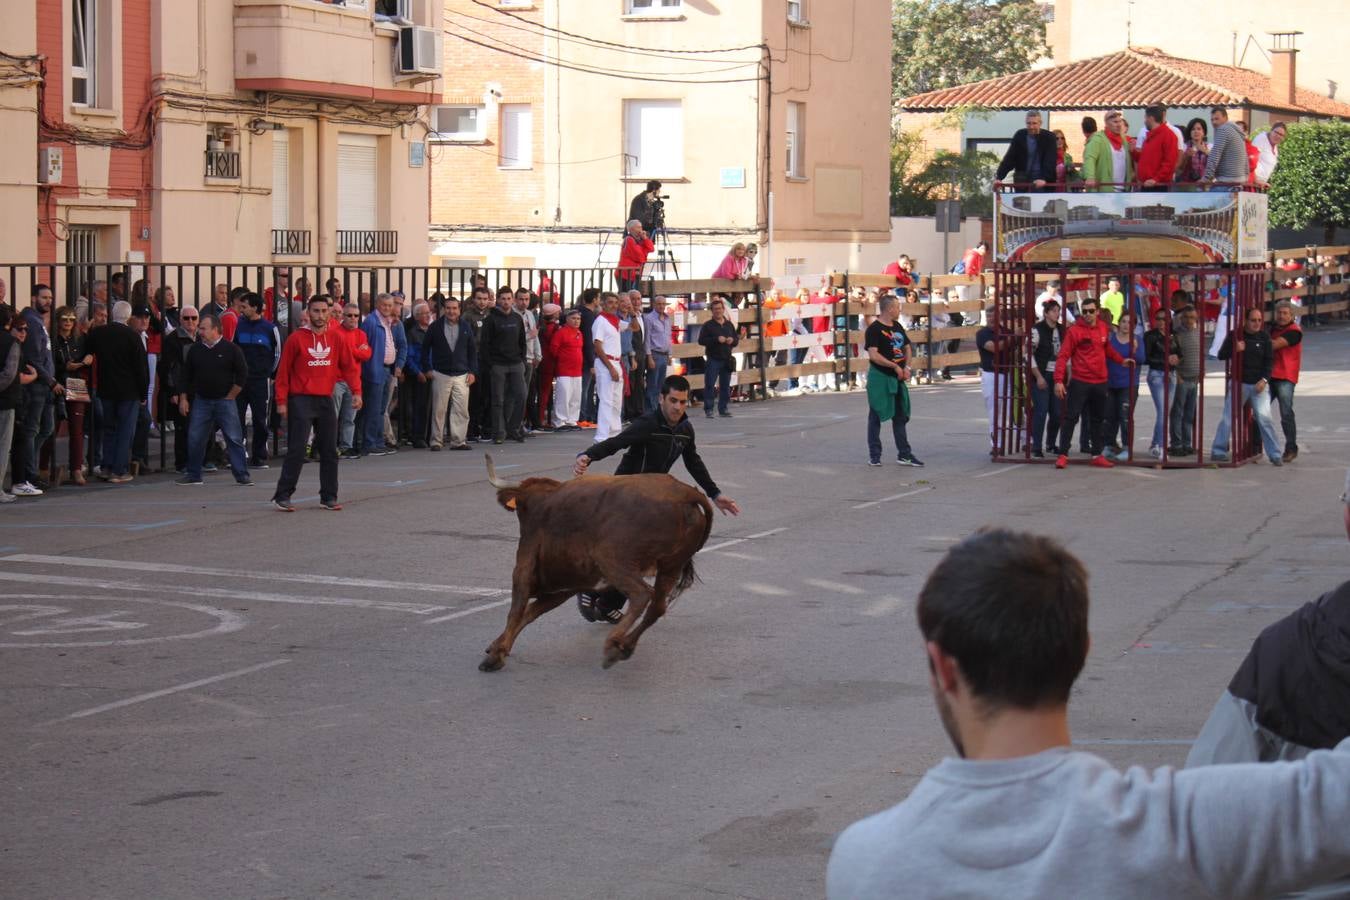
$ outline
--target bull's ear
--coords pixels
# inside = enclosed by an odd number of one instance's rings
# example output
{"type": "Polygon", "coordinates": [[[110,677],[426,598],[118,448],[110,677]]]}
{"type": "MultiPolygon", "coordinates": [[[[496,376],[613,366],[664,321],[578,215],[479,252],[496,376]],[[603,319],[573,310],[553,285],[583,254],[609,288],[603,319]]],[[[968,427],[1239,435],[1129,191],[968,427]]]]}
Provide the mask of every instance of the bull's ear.
{"type": "Polygon", "coordinates": [[[499,489],[497,493],[497,502],[505,509],[512,512],[516,511],[518,507],[518,501],[520,493],[518,489],[512,488],[499,489]]]}

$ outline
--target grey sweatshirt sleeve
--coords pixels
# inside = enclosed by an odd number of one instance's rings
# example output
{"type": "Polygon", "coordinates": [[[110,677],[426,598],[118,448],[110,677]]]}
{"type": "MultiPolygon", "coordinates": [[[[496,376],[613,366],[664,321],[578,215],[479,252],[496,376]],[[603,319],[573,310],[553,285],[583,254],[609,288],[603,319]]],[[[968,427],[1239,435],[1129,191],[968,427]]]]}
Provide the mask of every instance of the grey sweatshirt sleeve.
{"type": "Polygon", "coordinates": [[[4,362],[4,367],[0,371],[0,392],[8,389],[19,374],[22,357],[22,345],[17,341],[12,344],[7,358],[4,362]]]}
{"type": "Polygon", "coordinates": [[[1350,874],[1350,742],[1348,738],[1332,750],[1314,752],[1300,762],[1203,767],[1175,773],[1172,819],[1177,829],[1177,857],[1191,860],[1197,878],[1214,897],[1264,897],[1324,883],[1350,874]]]}

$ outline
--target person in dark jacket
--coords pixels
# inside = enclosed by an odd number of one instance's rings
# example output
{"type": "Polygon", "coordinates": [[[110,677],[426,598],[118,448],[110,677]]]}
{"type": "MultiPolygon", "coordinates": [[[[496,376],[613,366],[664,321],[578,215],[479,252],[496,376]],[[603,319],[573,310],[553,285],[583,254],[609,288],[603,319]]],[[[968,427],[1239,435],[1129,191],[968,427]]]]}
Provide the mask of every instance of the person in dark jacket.
{"type": "Polygon", "coordinates": [[[1144,333],[1145,360],[1149,368],[1148,384],[1155,411],[1155,424],[1151,440],[1150,453],[1154,458],[1161,458],[1164,442],[1164,427],[1169,418],[1177,380],[1176,370],[1181,361],[1181,347],[1179,339],[1170,329],[1170,316],[1166,309],[1160,307],[1154,314],[1154,327],[1144,333]]]}
{"type": "Polygon", "coordinates": [[[1060,402],[1050,386],[1054,383],[1058,353],[1064,339],[1065,325],[1060,321],[1061,307],[1057,300],[1048,300],[1043,305],[1042,319],[1036,323],[1032,331],[1032,374],[1034,381],[1032,388],[1033,413],[1031,442],[1033,458],[1043,458],[1047,446],[1053,452],[1059,446],[1060,402]]]}
{"type": "MultiPolygon", "coordinates": [[[[89,402],[84,399],[71,399],[69,379],[86,379],[84,339],[78,328],[78,315],[74,307],[65,307],[53,313],[52,348],[55,380],[68,390],[57,402],[57,417],[66,423],[69,455],[68,462],[71,481],[78,485],[85,485],[84,469],[85,425],[89,402]]],[[[59,484],[62,470],[57,461],[57,441],[53,440],[46,451],[40,455],[41,468],[50,468],[52,484],[59,484]]]]}
{"type": "Polygon", "coordinates": [[[706,359],[704,397],[704,410],[707,417],[712,418],[715,401],[719,416],[732,417],[729,410],[732,363],[732,350],[739,342],[736,326],[726,317],[726,300],[719,296],[712,301],[709,308],[712,318],[701,327],[697,341],[705,348],[706,359]]]}
{"type": "Polygon", "coordinates": [[[188,430],[189,451],[186,472],[176,483],[182,485],[201,485],[206,443],[218,427],[225,437],[231,469],[237,483],[245,487],[254,484],[250,477],[236,401],[247,383],[248,369],[243,352],[237,344],[223,340],[219,319],[206,315],[200,320],[201,341],[188,348],[182,372],[183,383],[179,398],[179,413],[189,417],[188,430]]]}
{"type": "Polygon", "coordinates": [[[22,344],[29,326],[24,319],[15,317],[11,309],[5,303],[0,303],[0,503],[10,503],[16,499],[16,494],[3,492],[2,485],[9,462],[17,407],[23,402],[24,388],[38,379],[36,371],[25,363],[22,344]]]}
{"type": "Polygon", "coordinates": [[[21,495],[36,495],[50,487],[50,483],[40,477],[39,460],[41,451],[55,431],[55,403],[64,392],[64,386],[56,380],[50,334],[51,314],[53,306],[53,292],[46,284],[35,284],[32,289],[31,304],[21,315],[28,325],[23,347],[25,362],[37,372],[38,379],[24,387],[24,399],[17,411],[14,470],[14,493],[21,495]]]}
{"type": "MultiPolygon", "coordinates": [[[[1235,350],[1239,357],[1241,389],[1241,408],[1251,407],[1255,416],[1264,449],[1271,463],[1276,466],[1283,466],[1282,449],[1276,436],[1270,409],[1269,381],[1273,366],[1274,351],[1271,339],[1265,330],[1264,314],[1260,308],[1253,308],[1244,313],[1244,331],[1239,335],[1229,334],[1220,349],[1219,358],[1226,361],[1233,357],[1235,350]]],[[[1227,461],[1233,408],[1231,395],[1226,392],[1223,413],[1211,448],[1211,460],[1218,462],[1227,461]]]]}
{"type": "Polygon", "coordinates": [[[468,441],[474,443],[482,439],[491,439],[490,386],[490,370],[481,349],[481,330],[486,316],[493,303],[491,291],[486,286],[475,283],[471,296],[463,305],[462,321],[466,323],[475,342],[477,367],[476,376],[469,393],[469,418],[468,441]]]}
{"type": "Polygon", "coordinates": [[[469,325],[462,318],[460,300],[449,298],[442,304],[442,316],[428,328],[422,346],[421,368],[431,378],[430,425],[430,450],[437,451],[443,447],[448,406],[449,412],[449,441],[451,450],[468,450],[467,435],[469,424],[469,397],[478,369],[477,342],[469,325]]]}
{"type": "Polygon", "coordinates": [[[166,410],[174,429],[174,469],[180,475],[186,471],[188,452],[188,419],[181,412],[179,402],[184,390],[182,371],[188,349],[198,341],[199,312],[193,307],[187,305],[179,312],[179,326],[172,332],[164,337],[158,365],[158,376],[161,392],[167,399],[166,410]]]}
{"type": "Polygon", "coordinates": [[[1043,130],[1040,112],[1028,111],[1025,117],[1026,127],[1017,131],[996,171],[996,180],[1002,181],[1011,171],[1015,184],[1040,189],[1055,180],[1058,155],[1057,141],[1054,135],[1043,130]]]}
{"type": "Polygon", "coordinates": [[[411,442],[414,448],[426,450],[428,433],[428,411],[430,400],[431,377],[423,367],[423,350],[428,329],[432,322],[431,306],[425,301],[418,300],[414,305],[411,316],[403,323],[408,346],[405,364],[406,381],[404,391],[410,403],[410,414],[411,442]]]}
{"type": "MultiPolygon", "coordinates": [[[[575,476],[583,476],[591,463],[625,451],[614,475],[668,473],[678,459],[683,459],[687,471],[723,514],[739,515],[740,509],[736,501],[722,493],[712,478],[697,450],[694,429],[686,413],[690,389],[688,380],[681,375],[671,375],[665,379],[657,408],[636,418],[620,433],[604,441],[593,444],[575,458],[574,471],[575,476]]],[[[577,600],[583,617],[590,621],[609,623],[618,622],[627,597],[613,587],[599,594],[582,593],[577,600]]]]}
{"type": "Polygon", "coordinates": [[[238,321],[233,341],[241,351],[247,367],[247,381],[236,399],[238,419],[242,427],[248,411],[252,412],[252,431],[250,467],[267,469],[270,417],[271,379],[280,359],[281,339],[278,327],[263,316],[264,300],[257,293],[251,292],[244,296],[243,315],[238,321]]]}
{"type": "Polygon", "coordinates": [[[480,354],[491,374],[491,406],[494,444],[502,444],[508,436],[521,444],[525,441],[522,423],[526,394],[524,375],[526,351],[526,332],[524,320],[514,312],[514,295],[510,288],[504,286],[498,289],[496,304],[484,320],[480,336],[480,354]]]}
{"type": "Polygon", "coordinates": [[[109,324],[93,328],[85,337],[86,363],[95,363],[97,404],[101,412],[102,467],[98,476],[115,484],[131,482],[130,467],[131,449],[141,406],[149,385],[148,359],[145,344],[137,333],[127,324],[132,312],[130,303],[121,299],[113,305],[112,320],[109,324]]]}

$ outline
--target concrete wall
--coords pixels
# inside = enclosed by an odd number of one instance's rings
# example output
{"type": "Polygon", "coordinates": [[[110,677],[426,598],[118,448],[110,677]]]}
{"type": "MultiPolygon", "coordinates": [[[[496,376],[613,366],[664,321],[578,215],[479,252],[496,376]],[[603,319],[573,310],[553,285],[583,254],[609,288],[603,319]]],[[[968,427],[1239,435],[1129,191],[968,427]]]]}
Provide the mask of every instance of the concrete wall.
{"type": "MultiPolygon", "coordinates": [[[[37,170],[38,156],[36,63],[21,67],[0,62],[0,69],[10,78],[20,79],[26,71],[26,84],[0,87],[0,134],[5,135],[4,148],[0,153],[0,207],[6,213],[0,217],[0,261],[17,262],[35,260],[37,256],[39,226],[37,219],[37,170]]],[[[5,51],[18,56],[33,56],[38,52],[36,7],[29,5],[7,10],[5,21],[5,51]]],[[[11,303],[15,293],[27,287],[6,284],[7,298],[11,303]]],[[[9,280],[8,273],[0,273],[0,277],[9,280]]]]}

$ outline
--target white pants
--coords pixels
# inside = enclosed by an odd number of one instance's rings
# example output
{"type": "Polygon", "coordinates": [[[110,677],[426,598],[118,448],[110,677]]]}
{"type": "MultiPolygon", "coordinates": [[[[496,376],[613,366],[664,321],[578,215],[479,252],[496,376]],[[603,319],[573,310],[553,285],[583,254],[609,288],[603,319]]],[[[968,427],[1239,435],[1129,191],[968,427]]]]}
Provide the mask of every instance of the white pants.
{"type": "Polygon", "coordinates": [[[995,373],[981,370],[981,390],[986,410],[991,446],[994,446],[994,423],[995,401],[995,373]]]}
{"type": "Polygon", "coordinates": [[[469,419],[468,402],[470,388],[467,374],[451,376],[432,370],[430,447],[439,447],[443,445],[447,408],[450,416],[449,439],[452,447],[466,444],[469,419]]]}
{"type": "Polygon", "coordinates": [[[582,380],[581,376],[556,376],[554,391],[554,407],[555,427],[564,425],[577,426],[580,408],[582,380]]]}
{"type": "MultiPolygon", "coordinates": [[[[607,366],[598,359],[594,365],[595,379],[598,402],[597,407],[597,424],[595,442],[603,441],[616,434],[621,430],[621,412],[623,397],[623,387],[622,372],[617,380],[613,378],[607,366]]],[[[616,367],[621,363],[615,362],[616,367]]]]}

